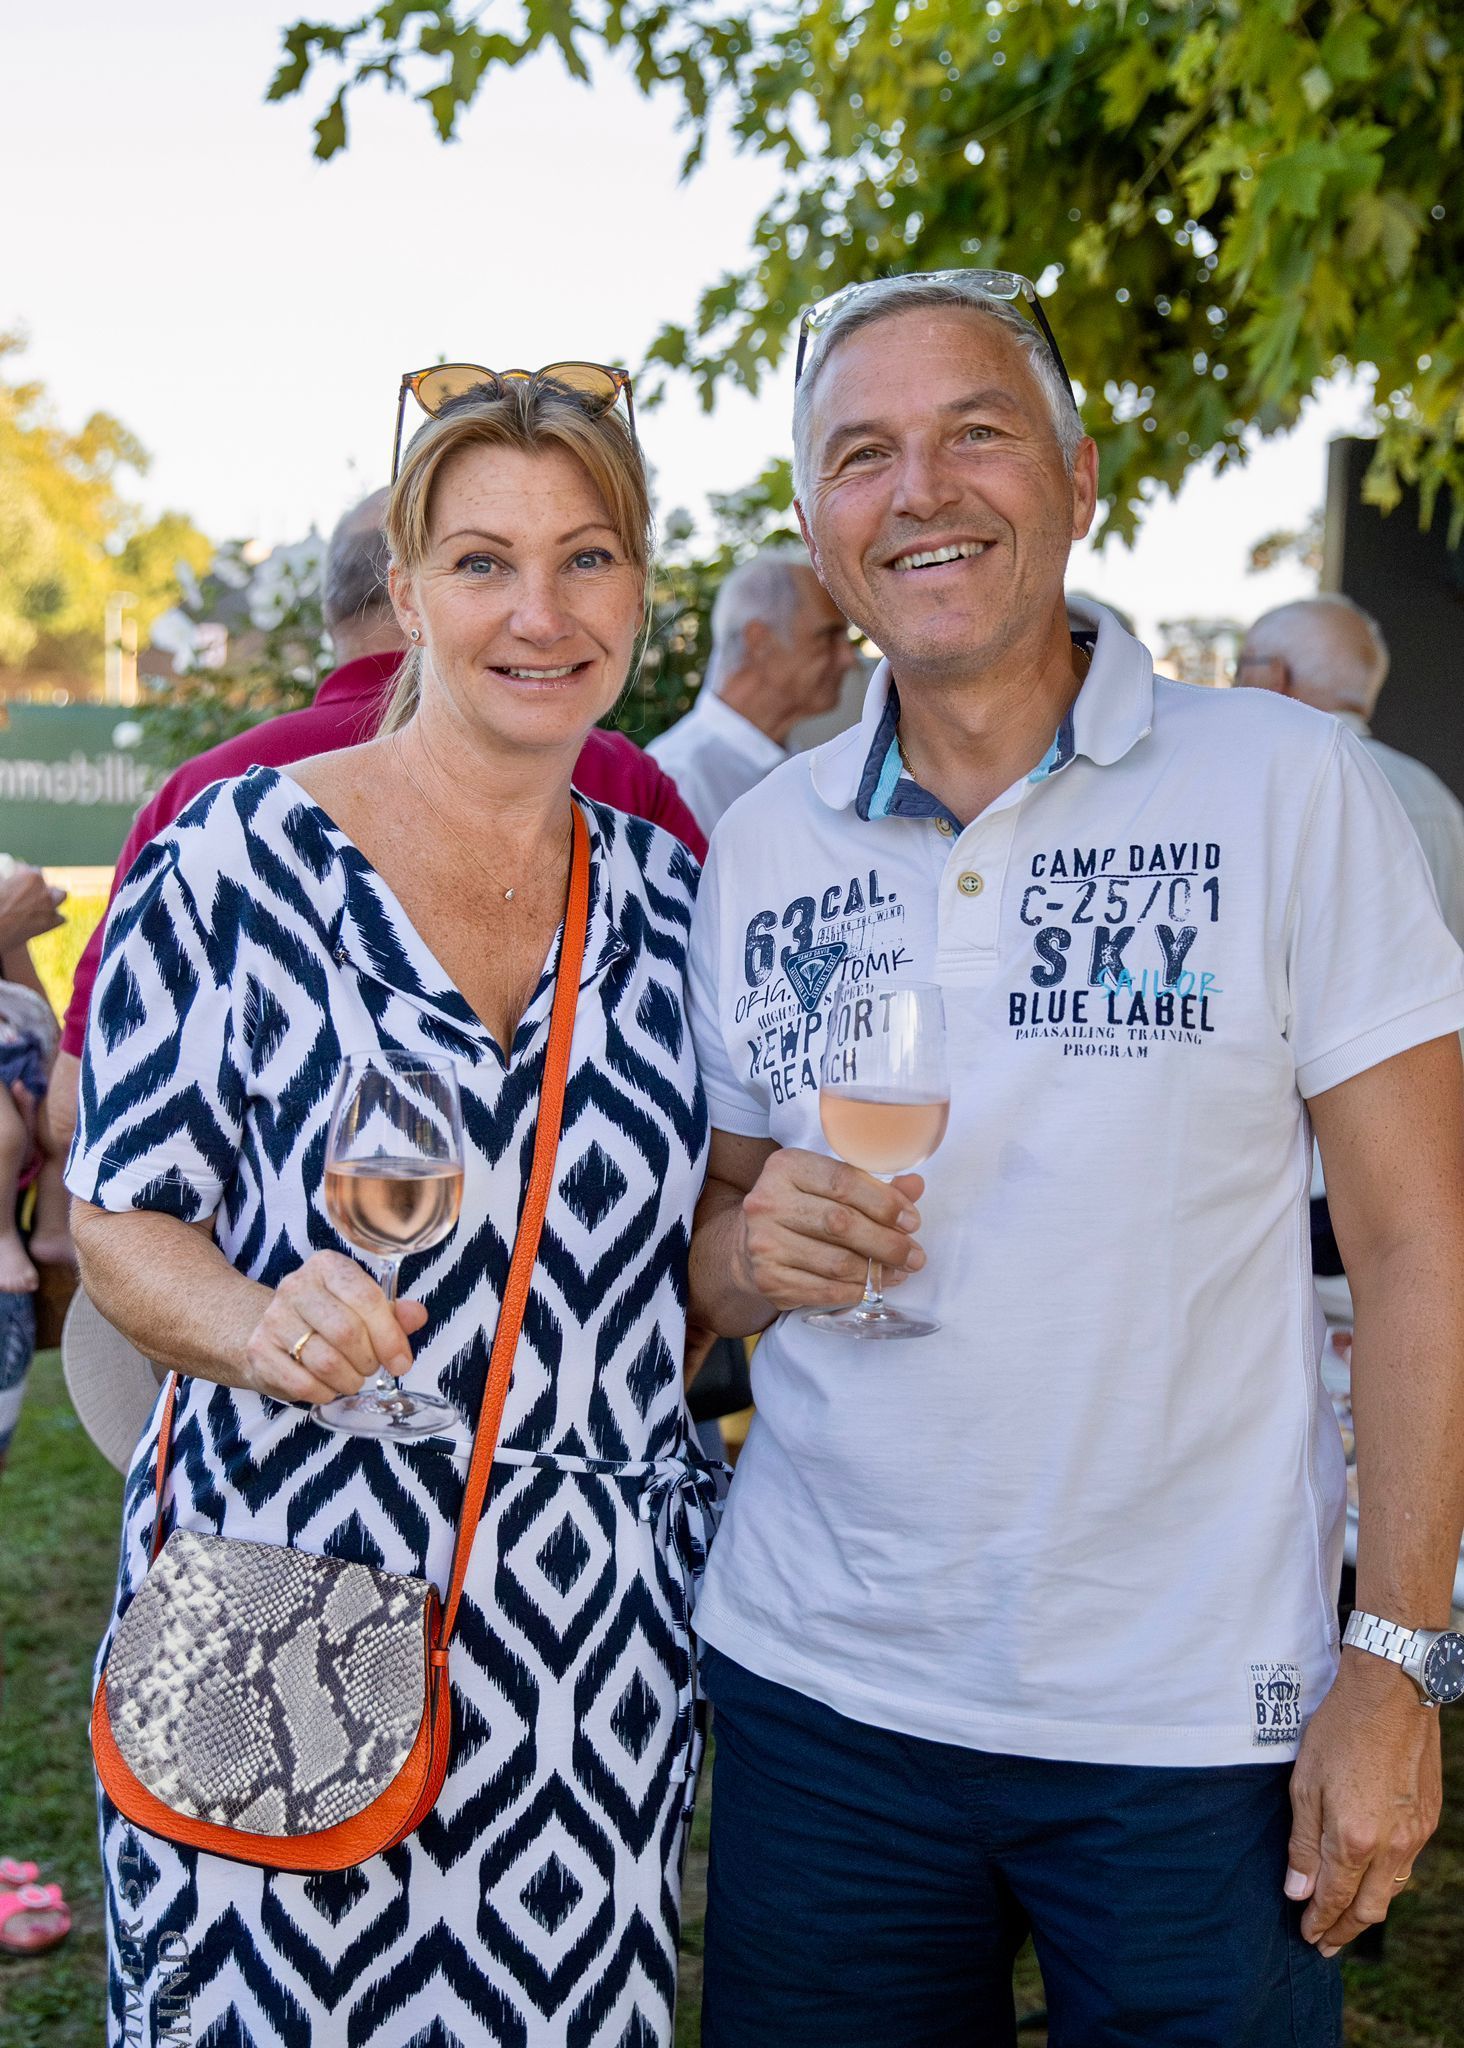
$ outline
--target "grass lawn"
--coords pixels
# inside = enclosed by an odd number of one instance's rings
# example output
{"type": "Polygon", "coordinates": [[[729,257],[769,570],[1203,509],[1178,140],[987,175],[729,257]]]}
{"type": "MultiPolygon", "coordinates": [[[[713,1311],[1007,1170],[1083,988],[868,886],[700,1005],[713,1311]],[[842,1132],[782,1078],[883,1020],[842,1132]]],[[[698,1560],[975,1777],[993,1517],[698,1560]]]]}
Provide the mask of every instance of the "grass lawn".
{"type": "Polygon", "coordinates": [[[122,1481],[90,1443],[69,1405],[56,1352],[37,1358],[7,1469],[0,1478],[0,1643],[6,1672],[0,1720],[0,1853],[41,1863],[43,1879],[60,1881],[73,1913],[73,1934],[59,1949],[31,1960],[0,1958],[0,2045],[13,2048],[99,2048],[103,2035],[104,1940],[87,1727],[92,1659],[110,1601],[115,1574],[122,1481]]]}
{"type": "MultiPolygon", "coordinates": [[[[0,1712],[0,1853],[42,1861],[44,1877],[61,1879],[76,1918],[72,1938],[49,1955],[29,1962],[0,1959],[0,2048],[101,2048],[104,1965],[101,1900],[96,1865],[92,1784],[86,1734],[92,1656],[111,1594],[122,1481],[91,1447],[69,1407],[55,1353],[39,1358],[0,1493],[0,1625],[8,1682],[0,1712]]],[[[1384,1963],[1348,1963],[1348,2048],[1462,2048],[1464,2026],[1464,1708],[1444,1716],[1448,1801],[1441,1834],[1420,1859],[1418,1877],[1394,1909],[1384,1963]]],[[[687,1874],[680,2007],[675,2048],[697,2044],[707,1828],[705,1787],[687,1874]]],[[[1041,1987],[1029,1951],[1019,1966],[1019,2009],[1040,2005],[1041,1987]]],[[[1022,2041],[1040,2045],[1045,2036],[1033,2030],[1022,2041]]]]}

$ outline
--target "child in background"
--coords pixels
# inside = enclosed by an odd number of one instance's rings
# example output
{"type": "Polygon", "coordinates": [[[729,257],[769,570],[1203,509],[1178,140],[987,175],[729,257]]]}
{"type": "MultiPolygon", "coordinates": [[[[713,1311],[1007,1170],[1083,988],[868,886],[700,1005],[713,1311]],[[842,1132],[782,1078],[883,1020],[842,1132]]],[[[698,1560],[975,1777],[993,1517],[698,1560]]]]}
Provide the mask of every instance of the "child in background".
{"type": "MultiPolygon", "coordinates": [[[[31,1293],[38,1285],[37,1270],[19,1235],[17,1207],[22,1188],[38,1183],[30,1249],[39,1263],[72,1264],[61,1160],[50,1155],[43,1104],[58,1037],[58,1024],[42,989],[24,942],[0,952],[0,1074],[0,1293],[31,1293]]],[[[0,882],[16,875],[19,863],[0,853],[0,882]]]]}
{"type": "MultiPolygon", "coordinates": [[[[43,1100],[59,1030],[22,941],[0,954],[0,1093],[0,1469],[4,1466],[34,1348],[36,1271],[17,1231],[17,1207],[22,1186],[37,1179],[37,1213],[30,1243],[45,1262],[72,1259],[59,1161],[46,1155],[43,1100]]],[[[58,1884],[40,1882],[36,1864],[0,1855],[0,1954],[16,1957],[36,1955],[55,1946],[70,1931],[71,1915],[58,1884]]],[[[19,863],[0,853],[0,885],[18,875],[19,863]]],[[[50,891],[53,908],[59,907],[62,891],[50,891]]],[[[32,918],[29,929],[45,929],[32,918]]]]}
{"type": "MultiPolygon", "coordinates": [[[[50,1175],[48,1237],[54,1237],[58,1219],[65,1236],[65,1209],[56,1214],[54,1189],[59,1185],[60,1162],[46,1158],[41,1134],[42,1106],[58,1034],[57,1022],[42,992],[15,977],[30,970],[28,957],[21,948],[21,956],[3,955],[4,980],[0,980],[0,1292],[33,1292],[38,1284],[38,1273],[18,1233],[17,1206],[22,1187],[50,1175]]],[[[55,1258],[54,1244],[46,1256],[55,1258]]]]}

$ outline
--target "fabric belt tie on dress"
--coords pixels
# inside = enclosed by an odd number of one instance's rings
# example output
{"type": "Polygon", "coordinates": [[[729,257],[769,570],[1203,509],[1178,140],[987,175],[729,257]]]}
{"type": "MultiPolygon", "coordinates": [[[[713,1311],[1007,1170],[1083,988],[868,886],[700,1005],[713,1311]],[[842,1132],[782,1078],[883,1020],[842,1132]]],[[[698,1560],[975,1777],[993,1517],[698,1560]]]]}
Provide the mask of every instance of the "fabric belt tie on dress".
{"type": "Polygon", "coordinates": [[[673,1630],[678,1652],[677,1686],[676,1765],[672,1782],[684,1782],[690,1775],[695,1735],[695,1663],[691,1626],[692,1603],[731,1478],[731,1468],[719,1461],[693,1462],[678,1457],[617,1461],[499,1446],[493,1459],[496,1466],[535,1467],[622,1483],[634,1488],[636,1518],[661,1534],[677,1569],[673,1583],[673,1630]]]}

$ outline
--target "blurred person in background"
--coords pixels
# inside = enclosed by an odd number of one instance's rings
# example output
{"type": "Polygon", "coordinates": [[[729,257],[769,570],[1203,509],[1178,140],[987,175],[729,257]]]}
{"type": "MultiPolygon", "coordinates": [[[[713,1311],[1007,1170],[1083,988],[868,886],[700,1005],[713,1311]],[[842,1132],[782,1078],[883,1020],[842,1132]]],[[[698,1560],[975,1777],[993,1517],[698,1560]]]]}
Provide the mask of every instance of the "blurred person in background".
{"type": "Polygon", "coordinates": [[[798,724],[831,711],[859,657],[844,617],[825,592],[801,546],[767,548],[732,570],[721,584],[712,612],[712,644],[706,675],[691,711],[648,744],[647,750],[670,776],[708,836],[726,809],[787,758],[789,736],[798,724]]]}
{"type": "MultiPolygon", "coordinates": [[[[1464,944],[1464,808],[1441,778],[1422,762],[1372,737],[1369,723],[1390,668],[1389,650],[1377,621],[1346,595],[1329,593],[1288,603],[1263,614],[1249,629],[1236,660],[1236,685],[1271,690],[1334,716],[1354,734],[1390,784],[1420,841],[1444,918],[1455,938],[1464,944]]],[[[1314,1281],[1328,1321],[1337,1330],[1350,1331],[1354,1319],[1351,1289],[1333,1223],[1320,1151],[1314,1146],[1311,1186],[1311,1252],[1314,1281]]],[[[1343,1571],[1339,1611],[1344,1622],[1355,1597],[1351,1565],[1343,1571]]],[[[1382,1926],[1363,1936],[1370,1955],[1381,1954],[1382,1926]]]]}
{"type": "Polygon", "coordinates": [[[28,942],[61,925],[65,891],[48,884],[40,870],[0,854],[0,1100],[0,1468],[18,1418],[35,1343],[37,1263],[65,1264],[73,1257],[67,1225],[67,1198],[60,1180],[60,1153],[47,1121],[45,1096],[56,1042],[56,1024],[29,955],[28,942]],[[21,1190],[35,1182],[35,1208],[27,1247],[18,1228],[21,1190]]]}
{"type": "MultiPolygon", "coordinates": [[[[37,1178],[37,1211],[29,1245],[38,1252],[44,1243],[48,1264],[70,1257],[63,1187],[57,1205],[58,1165],[46,1145],[42,1110],[56,1025],[28,954],[28,942],[59,926],[65,891],[48,885],[40,870],[0,855],[0,1069],[0,1346],[0,1472],[5,1464],[35,1346],[37,1273],[17,1230],[17,1195],[26,1178],[37,1178]]],[[[0,1953],[22,1958],[55,1946],[68,1932],[72,1919],[58,1884],[40,1882],[36,1863],[0,1854],[0,1953]]]]}
{"type": "MultiPolygon", "coordinates": [[[[60,1168],[42,1110],[57,1036],[56,1022],[30,959],[28,941],[60,926],[65,891],[47,884],[41,871],[0,853],[0,1083],[0,1294],[32,1294],[38,1286],[37,1263],[66,1263],[72,1258],[60,1168]],[[19,1231],[18,1198],[22,1188],[37,1183],[36,1209],[28,1250],[19,1231]]],[[[0,1438],[5,1422],[0,1412],[0,1438]]]]}
{"type": "MultiPolygon", "coordinates": [[[[332,535],[324,568],[323,614],[339,664],[323,681],[311,706],[266,721],[179,766],[140,812],[119,856],[113,882],[114,897],[142,848],[175,822],[193,798],[212,783],[239,775],[253,766],[284,767],[315,754],[357,744],[375,734],[407,646],[391,604],[387,581],[389,561],[383,524],[390,493],[381,488],[344,515],[332,535]]],[[[588,735],[575,772],[576,785],[584,794],[671,830],[699,860],[705,855],[706,839],[669,778],[626,735],[597,728],[588,735]]],[[[75,1125],[80,1061],[91,994],[103,950],[104,922],[93,934],[78,964],[51,1081],[49,1114],[63,1160],[75,1125]]]]}
{"type": "Polygon", "coordinates": [[[1378,623],[1350,598],[1337,593],[1287,603],[1262,615],[1248,631],[1237,660],[1237,684],[1285,694],[1337,718],[1357,736],[1394,791],[1420,840],[1446,923],[1456,939],[1464,945],[1464,807],[1438,775],[1420,761],[1372,737],[1369,722],[1389,671],[1389,650],[1378,623]]]}

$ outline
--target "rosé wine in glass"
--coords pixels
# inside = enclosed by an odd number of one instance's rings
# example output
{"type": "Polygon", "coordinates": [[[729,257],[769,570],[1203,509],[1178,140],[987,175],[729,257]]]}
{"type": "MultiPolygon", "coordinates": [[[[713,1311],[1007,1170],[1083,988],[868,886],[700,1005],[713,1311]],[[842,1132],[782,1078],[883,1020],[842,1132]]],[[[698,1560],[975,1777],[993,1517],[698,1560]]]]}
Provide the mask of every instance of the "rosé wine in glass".
{"type": "MultiPolygon", "coordinates": [[[[829,1018],[821,1075],[820,1118],[825,1140],[837,1157],[879,1178],[888,1179],[921,1163],[939,1147],[947,1128],[950,1095],[942,995],[938,986],[890,984],[871,987],[858,984],[837,998],[829,1018]]],[[[804,1319],[816,1328],[864,1339],[903,1339],[931,1334],[941,1326],[933,1317],[892,1308],[884,1299],[879,1264],[869,1261],[863,1299],[851,1308],[810,1310],[804,1319]]]]}
{"type": "MultiPolygon", "coordinates": [[[[324,1198],[329,1219],[345,1240],[382,1266],[382,1288],[394,1305],[401,1259],[439,1244],[457,1225],[462,1201],[463,1153],[461,1106],[456,1067],[449,1058],[382,1050],[347,1056],[343,1062],[326,1143],[324,1198]]],[[[464,1437],[464,1421],[453,1404],[437,1395],[412,1393],[382,1367],[372,1382],[353,1394],[318,1404],[311,1412],[317,1423],[343,1432],[405,1438],[421,1436],[464,1437]]]]}

